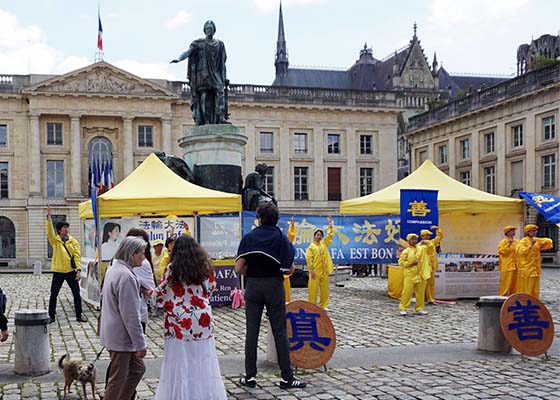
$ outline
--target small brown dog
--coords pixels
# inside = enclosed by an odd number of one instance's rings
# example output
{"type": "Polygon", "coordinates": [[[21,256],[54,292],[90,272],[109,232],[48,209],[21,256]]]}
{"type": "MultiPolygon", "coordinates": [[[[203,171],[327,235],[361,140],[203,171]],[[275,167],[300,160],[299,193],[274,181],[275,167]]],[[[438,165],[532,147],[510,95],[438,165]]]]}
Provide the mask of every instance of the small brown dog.
{"type": "Polygon", "coordinates": [[[92,398],[95,400],[96,397],[95,392],[95,388],[97,376],[97,371],[95,365],[81,360],[70,360],[64,363],[63,361],[66,355],[63,355],[58,362],[59,367],[63,372],[65,382],[64,387],[64,397],[70,392],[70,387],[75,380],[81,382],[83,388],[84,398],[87,400],[86,383],[90,382],[92,389],[92,398]]]}

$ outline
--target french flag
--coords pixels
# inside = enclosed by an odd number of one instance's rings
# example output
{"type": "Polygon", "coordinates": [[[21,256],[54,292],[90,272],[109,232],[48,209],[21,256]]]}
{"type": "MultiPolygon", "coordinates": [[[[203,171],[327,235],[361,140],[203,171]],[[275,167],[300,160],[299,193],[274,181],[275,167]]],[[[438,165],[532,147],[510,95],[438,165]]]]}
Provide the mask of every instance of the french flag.
{"type": "Polygon", "coordinates": [[[99,13],[98,16],[98,29],[97,48],[101,51],[103,51],[103,43],[102,36],[103,32],[102,25],[99,13]]]}

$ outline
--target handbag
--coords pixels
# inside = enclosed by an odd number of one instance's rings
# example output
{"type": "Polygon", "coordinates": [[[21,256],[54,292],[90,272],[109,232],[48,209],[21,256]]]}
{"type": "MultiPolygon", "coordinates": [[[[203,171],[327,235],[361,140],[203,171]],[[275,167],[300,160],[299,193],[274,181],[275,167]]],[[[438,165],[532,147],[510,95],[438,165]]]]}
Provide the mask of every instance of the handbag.
{"type": "Polygon", "coordinates": [[[66,248],[66,243],[63,242],[63,245],[70,258],[70,263],[73,270],[76,270],[77,268],[76,263],[73,256],[70,253],[67,247],[66,248]]]}

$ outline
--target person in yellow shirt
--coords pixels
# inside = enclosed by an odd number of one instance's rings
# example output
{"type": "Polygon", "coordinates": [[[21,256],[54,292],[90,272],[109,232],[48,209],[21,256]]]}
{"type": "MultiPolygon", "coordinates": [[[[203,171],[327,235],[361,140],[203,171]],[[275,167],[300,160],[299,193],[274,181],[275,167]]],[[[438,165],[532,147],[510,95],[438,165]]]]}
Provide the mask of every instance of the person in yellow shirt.
{"type": "Polygon", "coordinates": [[[500,241],[498,245],[498,251],[499,263],[500,277],[499,296],[510,296],[516,292],[517,278],[517,256],[516,249],[520,241],[514,238],[516,233],[516,227],[512,226],[506,226],[504,229],[505,238],[500,241]]]}
{"type": "Polygon", "coordinates": [[[66,281],[72,292],[77,322],[88,322],[83,314],[79,284],[81,277],[81,253],[78,241],[69,234],[69,224],[66,222],[58,222],[56,225],[56,233],[52,218],[52,210],[49,205],[47,209],[47,217],[46,224],[47,238],[53,250],[51,262],[52,279],[49,302],[49,324],[55,322],[57,301],[57,298],[63,283],[66,281]]]}
{"type": "Polygon", "coordinates": [[[539,300],[541,268],[541,261],[540,252],[544,250],[553,249],[553,243],[551,238],[540,238],[536,237],[539,227],[532,224],[524,226],[525,237],[520,240],[517,246],[516,251],[518,259],[517,292],[526,293],[538,299],[539,300]]]}
{"type": "Polygon", "coordinates": [[[437,226],[431,226],[430,230],[424,229],[420,232],[422,241],[418,244],[426,247],[426,251],[431,268],[430,278],[428,279],[426,284],[425,301],[430,304],[435,304],[435,272],[438,268],[438,264],[436,248],[440,243],[442,238],[442,234],[441,229],[437,226]],[[429,239],[432,235],[431,230],[435,229],[436,233],[436,237],[433,239],[429,239]]]}
{"type": "Polygon", "coordinates": [[[153,250],[152,255],[152,263],[155,274],[156,279],[158,284],[162,277],[160,269],[160,264],[165,255],[167,251],[164,247],[164,243],[162,239],[157,239],[153,241],[152,246],[153,250]]]}
{"type": "Polygon", "coordinates": [[[334,231],[334,225],[330,214],[328,217],[328,228],[326,237],[323,237],[323,231],[320,229],[316,229],[313,234],[314,240],[306,250],[306,261],[309,272],[308,291],[308,301],[314,304],[317,304],[317,296],[320,291],[320,307],[327,310],[329,302],[329,276],[334,270],[334,266],[329,251],[329,247],[332,242],[334,231]]]}
{"type": "Polygon", "coordinates": [[[172,235],[166,239],[165,243],[165,247],[167,251],[164,251],[164,254],[160,262],[159,267],[159,272],[161,277],[165,276],[165,271],[167,267],[171,260],[171,255],[176,238],[176,235],[172,235]]]}
{"type": "MultiPolygon", "coordinates": [[[[291,300],[291,287],[290,278],[291,274],[283,274],[284,278],[285,300],[288,304],[291,300]]],[[[290,226],[288,230],[287,235],[288,239],[293,243],[295,239],[296,234],[295,223],[295,217],[292,216],[290,222],[290,226]]]]}
{"type": "Polygon", "coordinates": [[[399,257],[398,263],[403,269],[403,276],[404,278],[403,289],[399,305],[400,315],[407,316],[407,310],[411,303],[413,289],[416,297],[415,310],[417,314],[424,315],[429,314],[424,309],[425,292],[427,279],[431,276],[431,265],[426,250],[427,246],[417,246],[418,234],[411,233],[406,236],[408,247],[403,250],[399,257]]]}

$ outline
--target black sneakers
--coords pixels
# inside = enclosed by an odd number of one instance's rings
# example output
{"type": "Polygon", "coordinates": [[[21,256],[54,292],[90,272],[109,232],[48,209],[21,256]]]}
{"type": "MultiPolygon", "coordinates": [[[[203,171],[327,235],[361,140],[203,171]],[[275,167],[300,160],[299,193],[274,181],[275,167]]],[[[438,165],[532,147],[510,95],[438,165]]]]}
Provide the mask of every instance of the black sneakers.
{"type": "Polygon", "coordinates": [[[239,383],[242,387],[243,386],[251,388],[255,388],[256,386],[256,378],[254,377],[241,377],[239,381],[239,383]]]}
{"type": "Polygon", "coordinates": [[[296,377],[292,377],[289,381],[287,381],[283,379],[280,380],[280,386],[282,389],[299,388],[305,388],[307,384],[305,382],[295,378],[296,377]]]}
{"type": "Polygon", "coordinates": [[[49,317],[48,325],[49,324],[55,323],[56,320],[55,317],[49,317]]]}
{"type": "Polygon", "coordinates": [[[83,315],[78,316],[76,319],[77,322],[82,322],[80,323],[86,322],[88,321],[86,317],[82,314],[83,315]]]}

